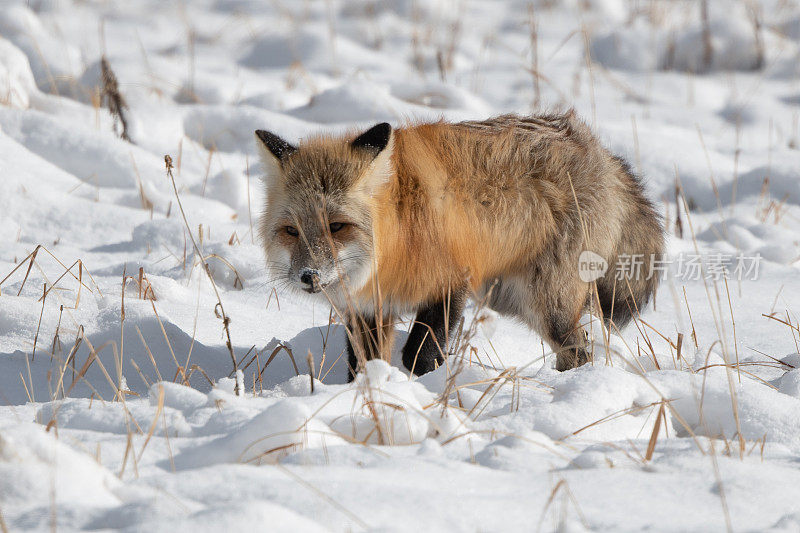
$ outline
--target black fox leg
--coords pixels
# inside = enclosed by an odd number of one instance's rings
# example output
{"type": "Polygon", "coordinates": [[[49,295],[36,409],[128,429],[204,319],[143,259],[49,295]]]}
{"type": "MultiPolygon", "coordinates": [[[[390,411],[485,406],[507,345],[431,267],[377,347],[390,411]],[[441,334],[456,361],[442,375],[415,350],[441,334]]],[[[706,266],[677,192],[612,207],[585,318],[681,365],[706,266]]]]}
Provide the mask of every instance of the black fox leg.
{"type": "Polygon", "coordinates": [[[540,276],[536,281],[538,290],[529,294],[537,311],[534,323],[541,334],[556,354],[556,370],[561,371],[568,370],[585,364],[591,360],[591,355],[587,350],[588,345],[586,331],[580,326],[580,318],[585,311],[589,292],[589,286],[576,280],[572,284],[566,283],[556,275],[540,276]]]}
{"type": "Polygon", "coordinates": [[[408,339],[402,351],[402,359],[405,367],[417,375],[421,375],[431,371],[443,363],[442,355],[446,353],[451,332],[457,328],[466,300],[466,289],[459,289],[452,291],[442,299],[425,305],[419,309],[417,314],[408,339]]]}
{"type": "Polygon", "coordinates": [[[579,325],[578,321],[569,319],[554,312],[548,319],[547,328],[551,346],[557,352],[556,367],[557,371],[563,371],[578,367],[590,361],[591,357],[587,350],[587,338],[585,330],[579,325]]]}
{"type": "Polygon", "coordinates": [[[352,381],[358,371],[362,369],[363,362],[377,358],[381,358],[387,361],[391,361],[391,352],[394,329],[393,319],[390,315],[385,317],[378,323],[375,316],[369,315],[357,315],[349,318],[347,344],[349,373],[348,374],[348,382],[352,381]]]}

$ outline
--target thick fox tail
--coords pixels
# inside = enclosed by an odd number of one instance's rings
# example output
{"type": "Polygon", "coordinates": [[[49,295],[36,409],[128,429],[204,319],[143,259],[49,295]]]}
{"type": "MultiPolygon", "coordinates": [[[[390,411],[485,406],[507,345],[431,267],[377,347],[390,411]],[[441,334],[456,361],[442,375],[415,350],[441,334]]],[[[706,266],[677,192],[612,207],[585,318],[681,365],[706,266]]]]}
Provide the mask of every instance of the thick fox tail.
{"type": "Polygon", "coordinates": [[[603,317],[607,324],[612,322],[617,328],[621,329],[630,322],[632,318],[642,312],[650,300],[655,294],[659,283],[660,273],[652,269],[651,265],[661,259],[659,254],[653,256],[654,261],[648,256],[638,268],[634,266],[630,272],[627,271],[628,263],[627,259],[609,265],[609,273],[597,281],[597,294],[603,317]],[[622,275],[618,274],[620,268],[626,271],[622,275]]]}
{"type": "Polygon", "coordinates": [[[624,161],[618,158],[622,170],[629,183],[628,196],[626,200],[627,212],[624,218],[624,229],[615,247],[613,257],[607,258],[609,264],[605,276],[597,280],[597,290],[601,309],[606,322],[612,321],[619,328],[623,327],[635,316],[642,312],[649,301],[655,294],[661,277],[665,244],[663,227],[661,218],[650,201],[646,198],[641,184],[624,161]]]}

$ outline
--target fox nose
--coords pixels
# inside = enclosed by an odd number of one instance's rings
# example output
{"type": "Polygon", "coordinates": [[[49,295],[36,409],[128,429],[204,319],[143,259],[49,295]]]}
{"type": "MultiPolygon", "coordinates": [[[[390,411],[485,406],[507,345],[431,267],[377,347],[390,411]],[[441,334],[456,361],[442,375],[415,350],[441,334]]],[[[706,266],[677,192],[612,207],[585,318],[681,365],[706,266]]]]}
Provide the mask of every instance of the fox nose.
{"type": "Polygon", "coordinates": [[[312,287],[319,283],[319,271],[313,269],[303,268],[300,272],[300,281],[304,284],[308,285],[312,287]]]}

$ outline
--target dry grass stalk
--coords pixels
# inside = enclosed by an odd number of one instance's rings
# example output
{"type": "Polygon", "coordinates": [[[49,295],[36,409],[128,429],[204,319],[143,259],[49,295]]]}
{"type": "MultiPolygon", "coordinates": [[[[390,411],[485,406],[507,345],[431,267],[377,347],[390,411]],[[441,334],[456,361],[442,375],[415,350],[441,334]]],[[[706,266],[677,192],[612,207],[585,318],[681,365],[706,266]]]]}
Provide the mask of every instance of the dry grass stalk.
{"type": "Polygon", "coordinates": [[[698,339],[695,328],[693,323],[693,319],[690,306],[689,307],[688,299],[685,286],[683,286],[683,290],[684,298],[685,303],[689,317],[692,330],[691,335],[696,349],[699,349],[699,344],[698,339]]]}
{"type": "Polygon", "coordinates": [[[420,27],[421,23],[421,13],[416,1],[412,5],[412,10],[411,17],[413,26],[411,38],[412,58],[412,64],[421,75],[424,76],[425,70],[425,60],[422,51],[422,40],[420,27]]]}
{"type": "MultiPolygon", "coordinates": [[[[177,359],[168,336],[167,337],[166,331],[153,301],[151,301],[151,306],[158,323],[161,331],[173,360],[176,366],[177,370],[177,374],[181,374],[183,384],[188,385],[188,381],[185,374],[184,367],[180,365],[177,359]]],[[[174,377],[173,381],[176,379],[174,377]]]]}
{"type": "Polygon", "coordinates": [[[140,377],[146,388],[149,389],[151,385],[150,381],[147,379],[139,366],[134,359],[131,359],[131,364],[134,368],[140,377]]]}
{"type": "Polygon", "coordinates": [[[299,369],[290,347],[280,342],[273,350],[270,355],[264,366],[260,371],[259,374],[260,377],[269,365],[274,359],[281,350],[284,350],[288,355],[291,361],[296,375],[300,375],[299,369]]]}
{"type": "Polygon", "coordinates": [[[675,183],[674,188],[676,209],[675,218],[675,235],[679,238],[683,239],[683,225],[680,214],[680,202],[679,200],[683,193],[682,193],[677,171],[677,165],[675,168],[675,183]]]}
{"type": "Polygon", "coordinates": [[[437,50],[436,54],[437,68],[439,72],[440,80],[442,83],[446,83],[446,79],[447,67],[446,69],[443,53],[441,50],[437,50]]]}
{"type": "Polygon", "coordinates": [[[132,142],[128,133],[128,125],[124,110],[129,108],[124,98],[119,91],[119,87],[117,79],[105,55],[101,56],[101,63],[102,81],[103,85],[102,90],[102,99],[106,101],[110,113],[114,119],[114,125],[115,131],[120,124],[121,130],[119,134],[120,138],[128,142],[132,142]]]}
{"type": "Polygon", "coordinates": [[[763,68],[765,64],[765,48],[762,33],[762,26],[760,14],[760,5],[756,2],[751,0],[745,2],[750,17],[754,35],[754,47],[756,51],[756,56],[755,63],[751,66],[755,70],[759,70],[763,68]]]}
{"type": "Polygon", "coordinates": [[[581,32],[583,38],[584,52],[584,61],[589,77],[589,86],[592,115],[592,120],[591,125],[594,129],[597,125],[597,117],[595,93],[595,77],[593,68],[594,64],[591,59],[590,46],[590,40],[589,29],[583,24],[581,32]]]}
{"type": "Polygon", "coordinates": [[[147,195],[144,189],[143,183],[134,157],[132,151],[130,155],[133,168],[137,178],[137,185],[142,209],[149,210],[151,218],[152,220],[154,204],[147,195]]]}
{"type": "MultiPolygon", "coordinates": [[[[730,366],[728,362],[729,355],[726,343],[726,337],[724,325],[721,319],[722,313],[719,291],[716,282],[714,282],[714,287],[717,298],[717,307],[715,307],[711,295],[707,279],[703,273],[703,269],[701,264],[701,275],[703,275],[703,283],[718,335],[718,339],[709,350],[709,355],[714,345],[719,342],[722,349],[722,357],[725,362],[726,374],[728,381],[734,419],[740,440],[743,439],[741,429],[736,389],[733,383],[730,372],[730,366]]],[[[687,220],[691,234],[696,254],[700,255],[699,247],[696,238],[691,219],[688,215],[688,207],[684,205],[685,210],[687,213],[687,220]]],[[[685,198],[682,198],[685,205],[685,198]]]]}
{"type": "Polygon", "coordinates": [[[710,26],[709,22],[708,5],[708,0],[701,0],[700,5],[700,14],[702,30],[703,53],[702,66],[703,71],[707,71],[710,69],[713,59],[713,53],[714,53],[710,26]]]}
{"type": "Polygon", "coordinates": [[[645,456],[645,460],[649,462],[652,459],[661,425],[662,420],[666,418],[664,403],[662,402],[659,408],[648,445],[645,456]]]}
{"type": "Polygon", "coordinates": [[[383,45],[383,38],[380,25],[378,19],[376,6],[377,0],[367,1],[364,7],[364,15],[368,22],[367,28],[373,31],[373,38],[372,47],[377,50],[381,49],[383,45]]]}
{"type": "MultiPolygon", "coordinates": [[[[133,443],[132,434],[129,432],[126,439],[126,447],[124,453],[122,465],[120,470],[117,476],[120,480],[123,477],[127,463],[128,458],[133,450],[133,443]]],[[[137,469],[137,478],[138,476],[138,467],[137,469]]]]}
{"type": "Polygon", "coordinates": [[[247,154],[245,157],[245,168],[247,188],[247,194],[248,216],[250,231],[251,240],[251,244],[255,244],[255,237],[251,205],[251,197],[250,176],[249,157],[247,154]]]}
{"type": "MultiPolygon", "coordinates": [[[[172,159],[169,155],[165,155],[165,163],[167,175],[171,182],[176,200],[194,249],[212,286],[217,299],[217,304],[214,309],[215,315],[222,320],[223,328],[226,338],[226,343],[231,359],[233,367],[233,374],[237,373],[238,367],[232,344],[229,327],[230,319],[225,312],[219,292],[208,265],[195,239],[190,227],[178,193],[177,187],[172,170],[173,170],[172,159]]],[[[233,391],[237,396],[245,392],[239,390],[238,379],[233,391]]]]}
{"type": "Polygon", "coordinates": [[[176,471],[174,461],[174,457],[171,448],[168,429],[166,419],[166,412],[162,409],[161,413],[164,436],[166,446],[170,463],[170,468],[173,473],[176,471]]]}
{"type": "Polygon", "coordinates": [[[663,398],[662,399],[645,405],[634,405],[614,412],[590,423],[560,438],[559,441],[564,441],[569,438],[578,435],[586,430],[597,426],[620,418],[629,415],[637,415],[641,412],[659,405],[663,406],[669,403],[671,401],[663,398]]]}
{"type": "Polygon", "coordinates": [[[335,508],[347,516],[357,524],[361,528],[365,530],[372,529],[367,524],[351,511],[335,500],[327,494],[316,487],[293,472],[287,467],[277,462],[276,466],[294,480],[311,491],[316,494],[335,508]]]}
{"type": "Polygon", "coordinates": [[[205,378],[209,385],[213,387],[215,384],[214,382],[203,368],[196,364],[192,364],[189,368],[189,373],[186,375],[188,380],[194,372],[197,371],[205,378]]]}
{"type": "MultiPolygon", "coordinates": [[[[137,462],[140,462],[144,452],[150,440],[154,433],[159,416],[163,410],[165,398],[165,391],[163,386],[158,386],[158,399],[156,411],[141,449],[138,455],[137,462]]],[[[124,471],[124,464],[123,469],[124,471]]]]}
{"type": "Polygon", "coordinates": [[[250,349],[245,353],[239,361],[240,370],[244,371],[255,360],[258,355],[258,350],[255,349],[255,345],[252,345],[250,349]],[[255,354],[251,358],[249,362],[243,367],[241,366],[242,360],[243,362],[252,351],[255,351],[255,354]]]}
{"type": "MultiPolygon", "coordinates": [[[[71,309],[76,309],[80,299],[80,293],[81,287],[85,288],[91,292],[94,292],[91,288],[84,284],[82,278],[82,273],[85,267],[80,259],[75,261],[72,265],[68,267],[43,245],[37,245],[35,249],[16,265],[13,270],[0,281],[0,287],[18,270],[27,262],[28,266],[17,296],[19,296],[27,280],[34,265],[44,274],[44,271],[37,261],[37,256],[40,250],[44,251],[62,267],[65,271],[54,283],[50,283],[50,288],[48,292],[53,289],[62,278],[68,274],[74,278],[79,284],[79,291],[75,306],[71,309]],[[79,272],[77,276],[71,270],[77,265],[79,268],[79,272]]],[[[102,292],[87,268],[86,271],[99,294],[102,296],[102,292]]]]}
{"type": "Polygon", "coordinates": [[[164,381],[157,366],[155,359],[146,342],[137,324],[135,327],[141,341],[148,355],[155,372],[159,381],[164,381]]]}
{"type": "MultiPolygon", "coordinates": [[[[565,501],[571,501],[577,512],[580,520],[584,526],[588,529],[589,525],[580,509],[577,500],[569,488],[569,486],[566,480],[562,478],[555,485],[542,511],[537,527],[537,532],[541,530],[547,511],[554,501],[559,492],[564,492],[565,501]]],[[[560,517],[560,521],[562,525],[566,518],[567,508],[565,504],[560,517]]],[[[562,527],[557,527],[554,530],[562,531],[562,527]]]]}
{"type": "MultiPolygon", "coordinates": [[[[450,353],[454,353],[455,368],[448,367],[448,377],[443,391],[437,401],[441,405],[443,414],[448,406],[450,396],[460,388],[456,384],[458,375],[463,371],[466,361],[470,359],[466,352],[471,348],[471,342],[478,332],[478,327],[485,319],[482,315],[483,308],[485,309],[497,283],[496,281],[486,292],[482,299],[477,301],[477,307],[469,327],[465,333],[463,329],[463,316],[460,322],[450,353]]],[[[469,417],[486,395],[498,381],[503,381],[497,390],[507,381],[506,374],[509,370],[513,371],[517,369],[507,369],[492,381],[490,386],[475,404],[468,415],[469,417]]],[[[447,354],[442,354],[443,360],[448,361],[447,354]]],[[[449,316],[449,309],[445,312],[445,316],[449,316]]],[[[490,402],[486,402],[485,407],[490,402]]]]}
{"type": "MultiPolygon", "coordinates": [[[[241,275],[237,269],[226,259],[216,254],[213,253],[206,256],[206,259],[210,259],[213,258],[218,260],[230,269],[234,274],[234,278],[233,287],[236,289],[243,290],[243,279],[241,275]]],[[[208,268],[208,263],[206,263],[206,264],[208,268]]]]}
{"type": "MultiPolygon", "coordinates": [[[[47,286],[46,282],[43,286],[43,294],[41,298],[42,305],[35,335],[32,350],[31,361],[35,361],[35,352],[37,344],[40,329],[45,307],[46,302],[47,290],[47,286]]],[[[28,367],[29,377],[30,380],[30,367],[28,367]]]]}
{"type": "Polygon", "coordinates": [[[732,327],[734,344],[736,361],[736,365],[739,384],[741,384],[740,362],[739,359],[738,344],[736,332],[736,328],[735,319],[733,313],[732,304],[728,285],[727,278],[723,278],[724,281],[729,308],[732,323],[732,327]]]}
{"type": "MultiPolygon", "coordinates": [[[[201,197],[205,197],[207,182],[210,173],[210,169],[213,157],[216,151],[216,146],[217,145],[213,144],[208,151],[208,154],[202,187],[201,197]]],[[[202,239],[202,231],[201,233],[201,241],[202,239]]]]}
{"type": "Polygon", "coordinates": [[[310,385],[310,390],[311,394],[314,394],[314,378],[315,374],[314,367],[314,359],[310,349],[307,354],[307,363],[309,371],[310,385]]]}
{"type": "Polygon", "coordinates": [[[51,355],[55,355],[57,351],[59,354],[63,352],[63,348],[60,337],[60,330],[64,307],[63,305],[60,305],[59,312],[59,317],[53,339],[51,349],[51,355]]]}

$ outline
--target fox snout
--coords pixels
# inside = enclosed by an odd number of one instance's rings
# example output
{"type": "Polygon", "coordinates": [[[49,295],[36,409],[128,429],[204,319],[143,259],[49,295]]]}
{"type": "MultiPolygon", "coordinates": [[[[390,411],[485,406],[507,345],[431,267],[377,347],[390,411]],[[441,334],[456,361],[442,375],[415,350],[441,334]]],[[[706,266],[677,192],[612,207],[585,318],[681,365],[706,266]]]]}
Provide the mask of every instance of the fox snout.
{"type": "Polygon", "coordinates": [[[304,285],[303,290],[304,290],[310,293],[318,293],[322,288],[320,281],[320,274],[319,270],[308,268],[302,268],[299,272],[300,283],[304,285]]]}

